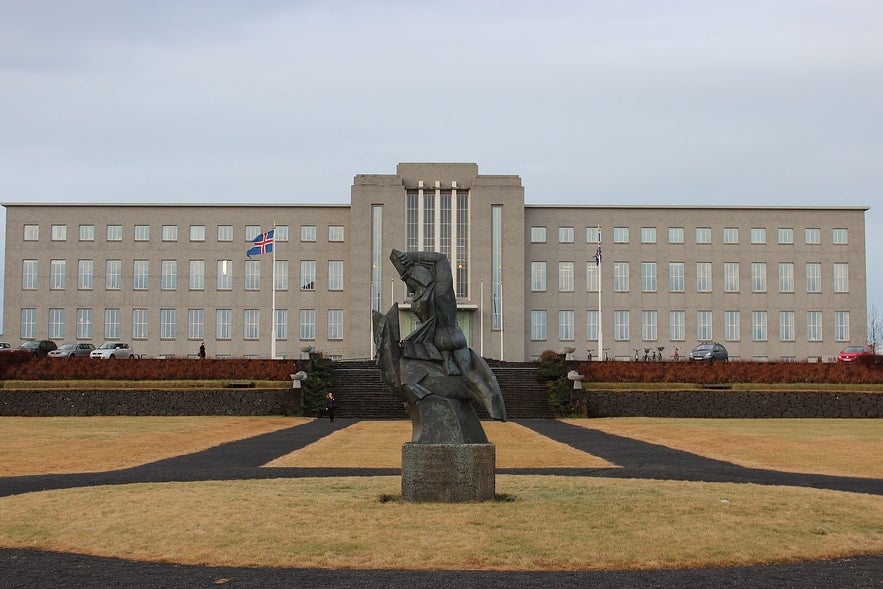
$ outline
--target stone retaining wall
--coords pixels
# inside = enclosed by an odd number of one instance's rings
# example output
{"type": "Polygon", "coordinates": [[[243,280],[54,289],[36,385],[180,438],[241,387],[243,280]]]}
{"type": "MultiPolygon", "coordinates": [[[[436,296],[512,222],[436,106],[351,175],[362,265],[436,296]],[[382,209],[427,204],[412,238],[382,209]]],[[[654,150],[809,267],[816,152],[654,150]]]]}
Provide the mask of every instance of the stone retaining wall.
{"type": "Polygon", "coordinates": [[[120,415],[143,416],[200,415],[234,415],[239,416],[296,414],[302,410],[302,389],[215,389],[211,390],[111,390],[83,391],[61,390],[39,391],[0,391],[0,416],[99,416],[120,415]]]}

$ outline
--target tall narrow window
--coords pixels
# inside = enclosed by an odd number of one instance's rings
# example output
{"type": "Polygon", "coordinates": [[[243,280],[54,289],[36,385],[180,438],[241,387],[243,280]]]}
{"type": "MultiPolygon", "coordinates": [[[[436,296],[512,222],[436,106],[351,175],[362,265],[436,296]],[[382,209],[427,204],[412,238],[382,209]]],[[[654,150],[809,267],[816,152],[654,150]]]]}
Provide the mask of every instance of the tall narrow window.
{"type": "Polygon", "coordinates": [[[50,260],[50,289],[57,290],[62,290],[65,288],[66,270],[66,260],[50,260]]]}
{"type": "Polygon", "coordinates": [[[597,262],[591,261],[586,263],[586,292],[597,292],[599,288],[599,268],[597,262]]]}
{"type": "Polygon", "coordinates": [[[422,251],[436,251],[436,236],[435,232],[436,224],[436,195],[434,190],[425,190],[423,193],[423,221],[422,225],[423,231],[423,240],[422,251]]]}
{"type": "Polygon", "coordinates": [[[685,292],[684,262],[669,262],[669,292],[685,292]]]}
{"type": "Polygon", "coordinates": [[[337,291],[343,290],[344,279],[343,274],[344,270],[343,261],[339,260],[330,260],[328,263],[328,290],[337,291]]]}
{"type": "Polygon", "coordinates": [[[244,269],[245,271],[245,282],[244,286],[246,291],[259,291],[261,287],[260,282],[260,260],[246,260],[244,269]]]}
{"type": "Polygon", "coordinates": [[[306,291],[312,291],[316,289],[316,260],[302,260],[300,264],[300,280],[301,290],[306,291]]]}
{"type": "Polygon", "coordinates": [[[50,339],[63,339],[64,337],[65,308],[49,308],[49,320],[48,335],[50,339]]]}
{"type": "Polygon", "coordinates": [[[752,311],[752,341],[767,341],[767,311],[752,311]]]}
{"type": "Polygon", "coordinates": [[[93,290],[94,265],[94,261],[90,259],[88,260],[78,260],[78,290],[93,290]]]}
{"type": "Polygon", "coordinates": [[[681,310],[671,310],[669,313],[669,338],[673,341],[685,341],[685,311],[681,310]]]}
{"type": "Polygon", "coordinates": [[[654,262],[642,262],[641,267],[641,286],[642,292],[656,292],[657,288],[656,263],[654,262]]]}
{"type": "Polygon", "coordinates": [[[657,341],[657,310],[642,310],[642,341],[657,341]]]}
{"type": "Polygon", "coordinates": [[[559,290],[561,292],[574,292],[574,262],[564,261],[566,262],[559,262],[558,270],[559,290]]]}
{"type": "Polygon", "coordinates": [[[137,308],[133,309],[132,320],[132,338],[138,340],[145,340],[148,336],[148,309],[137,308]]]}
{"type": "Polygon", "coordinates": [[[299,329],[299,339],[304,340],[314,340],[316,336],[315,333],[315,309],[301,309],[299,313],[300,324],[299,329]]]}
{"type": "Polygon", "coordinates": [[[779,293],[794,293],[794,264],[791,262],[782,262],[778,264],[779,274],[779,293]]]}
{"type": "Polygon", "coordinates": [[[274,333],[277,341],[283,341],[288,339],[288,309],[276,309],[274,315],[274,333]]]}
{"type": "Polygon", "coordinates": [[[740,341],[740,311],[724,311],[724,336],[726,341],[740,341]]]}
{"type": "Polygon", "coordinates": [[[31,259],[29,260],[23,260],[22,273],[22,290],[35,290],[38,286],[38,260],[31,259]]]}
{"type": "Polygon", "coordinates": [[[614,262],[613,267],[614,274],[613,287],[614,292],[629,292],[629,262],[614,262]]]}
{"type": "Polygon", "coordinates": [[[806,269],[806,293],[821,293],[821,263],[812,263],[807,263],[805,267],[806,269]]]}
{"type": "Polygon", "coordinates": [[[188,339],[193,340],[202,340],[204,337],[204,309],[188,309],[188,339]]]}
{"type": "Polygon", "coordinates": [[[586,319],[586,337],[587,341],[597,341],[599,332],[598,310],[587,310],[586,319]]]}
{"type": "Polygon", "coordinates": [[[469,296],[469,260],[470,256],[469,245],[469,194],[465,191],[457,191],[456,241],[456,296],[460,298],[465,298],[469,296]]]}
{"type": "Polygon", "coordinates": [[[121,316],[119,308],[105,308],[104,319],[105,330],[104,335],[105,339],[120,339],[120,328],[121,316]]]}
{"type": "Polygon", "coordinates": [[[614,310],[614,339],[617,341],[627,341],[630,339],[629,330],[629,310],[614,310]]]}
{"type": "Polygon", "coordinates": [[[850,340],[849,319],[849,311],[834,311],[834,333],[835,341],[842,342],[847,342],[850,340]]]}
{"type": "Polygon", "coordinates": [[[822,311],[807,311],[807,341],[822,341],[822,311]]]}
{"type": "Polygon", "coordinates": [[[696,267],[696,280],[697,278],[696,288],[697,292],[712,292],[712,277],[711,262],[697,262],[696,267]]]}
{"type": "Polygon", "coordinates": [[[795,339],[795,334],[794,311],[781,311],[779,314],[779,337],[780,341],[789,342],[793,342],[795,339]]]}
{"type": "Polygon", "coordinates": [[[246,340],[260,340],[260,309],[244,309],[243,322],[243,338],[246,340]]]}
{"type": "Polygon", "coordinates": [[[205,290],[205,260],[190,260],[189,265],[189,290],[205,290]]]}
{"type": "Polygon", "coordinates": [[[739,292],[739,262],[724,262],[724,292],[734,293],[739,292]]]}
{"type": "Polygon", "coordinates": [[[160,309],[160,338],[164,340],[171,340],[176,338],[176,309],[160,309]]]}
{"type": "Polygon", "coordinates": [[[161,290],[176,290],[177,286],[177,260],[161,260],[161,290]]]}
{"type": "MultiPolygon", "coordinates": [[[[371,220],[372,226],[371,246],[372,250],[371,287],[371,309],[375,311],[380,311],[381,307],[382,289],[383,245],[382,240],[382,227],[383,229],[382,217],[383,207],[375,204],[372,208],[372,216],[371,220]]],[[[409,243],[408,251],[415,251],[416,247],[412,250],[409,243]]],[[[409,210],[408,214],[410,223],[411,210],[409,210]]]]}
{"type": "Polygon", "coordinates": [[[106,290],[121,290],[121,284],[122,260],[107,259],[106,262],[105,276],[106,282],[105,286],[106,290]]]}
{"type": "Polygon", "coordinates": [[[289,262],[286,260],[275,260],[275,285],[274,287],[276,291],[287,291],[289,287],[289,262]]]}
{"type": "Polygon", "coordinates": [[[452,254],[452,214],[451,191],[441,191],[439,195],[439,247],[438,251],[447,257],[453,264],[456,260],[452,254]]]}
{"type": "Polygon", "coordinates": [[[491,224],[492,256],[491,260],[492,288],[491,296],[492,300],[492,330],[498,330],[502,329],[502,240],[502,206],[493,206],[492,211],[491,224]]]}
{"type": "Polygon", "coordinates": [[[133,290],[147,290],[149,285],[149,260],[133,260],[133,290]]]}
{"type": "Polygon", "coordinates": [[[559,316],[559,341],[572,341],[575,339],[574,332],[574,310],[560,310],[558,314],[559,316]]]}
{"type": "Polygon", "coordinates": [[[531,310],[531,340],[536,341],[541,341],[546,340],[546,318],[547,313],[546,310],[531,310]]]}
{"type": "Polygon", "coordinates": [[[541,292],[546,290],[546,262],[542,261],[531,262],[531,291],[536,292],[541,292]]]}
{"type": "Polygon", "coordinates": [[[848,263],[834,263],[833,268],[833,280],[834,278],[833,291],[836,293],[849,293],[848,263]]]}
{"type": "Polygon", "coordinates": [[[232,271],[233,273],[232,264],[233,266],[232,260],[218,260],[217,265],[217,290],[232,290],[232,271]]]}
{"type": "Polygon", "coordinates": [[[712,324],[712,311],[700,310],[702,311],[697,311],[697,340],[702,341],[710,341],[713,339],[712,324]]]}
{"type": "Polygon", "coordinates": [[[34,339],[36,336],[36,308],[21,308],[20,333],[20,339],[34,339]]]}
{"type": "Polygon", "coordinates": [[[765,293],[767,290],[766,275],[766,262],[755,262],[751,264],[752,293],[765,293]]]}
{"type": "Polygon", "coordinates": [[[232,332],[232,309],[216,309],[216,331],[215,336],[217,340],[230,340],[232,332]]]}
{"type": "Polygon", "coordinates": [[[343,325],[344,313],[342,309],[328,309],[328,340],[343,340],[343,325]]]}

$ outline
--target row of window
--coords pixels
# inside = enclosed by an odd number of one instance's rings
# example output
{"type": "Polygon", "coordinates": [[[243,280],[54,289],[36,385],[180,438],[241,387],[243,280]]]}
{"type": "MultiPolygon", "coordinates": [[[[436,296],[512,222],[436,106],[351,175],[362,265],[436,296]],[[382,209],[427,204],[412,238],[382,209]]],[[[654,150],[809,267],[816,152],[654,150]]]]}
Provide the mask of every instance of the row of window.
{"type": "MultiPolygon", "coordinates": [[[[178,309],[159,309],[159,334],[161,340],[175,340],[178,336],[178,309]]],[[[65,333],[66,310],[62,308],[49,308],[48,313],[48,338],[55,340],[62,340],[70,336],[65,333]]],[[[300,309],[298,313],[298,340],[316,340],[316,309],[300,309]]],[[[205,338],[205,309],[188,309],[186,331],[188,340],[200,340],[205,338]]],[[[215,340],[232,340],[233,309],[215,309],[215,340]]],[[[261,340],[260,328],[261,324],[260,309],[243,309],[243,340],[261,340]]],[[[76,310],[76,340],[88,340],[93,338],[93,308],[81,308],[76,310]]],[[[104,339],[113,340],[121,338],[121,309],[107,307],[104,311],[104,339]]],[[[330,308],[327,312],[327,340],[342,340],[344,336],[344,310],[330,308]]],[[[149,331],[149,309],[132,309],[132,340],[147,340],[149,331]]],[[[22,308],[21,313],[21,339],[35,339],[38,333],[37,308],[22,308]]],[[[275,309],[274,326],[277,340],[288,340],[288,309],[275,309]]]]}
{"type": "MultiPolygon", "coordinates": [[[[795,293],[795,264],[791,262],[779,262],[777,268],[777,288],[780,293],[795,293]]],[[[822,293],[822,263],[808,261],[803,267],[806,293],[822,293]]],[[[668,262],[668,291],[674,293],[686,292],[685,262],[668,262]]],[[[749,271],[751,292],[767,293],[768,266],[766,262],[752,262],[749,271]]],[[[630,262],[613,262],[613,292],[630,292],[630,262]]],[[[566,261],[558,263],[558,291],[563,292],[573,292],[575,288],[575,262],[566,261]]],[[[740,262],[724,262],[723,267],[723,292],[740,292],[740,262]]],[[[697,262],[695,268],[696,292],[705,293],[712,292],[712,262],[697,262]]],[[[531,292],[543,292],[547,290],[547,261],[531,262],[530,273],[531,292]]],[[[848,263],[832,263],[833,293],[849,293],[849,272],[848,263]]],[[[641,292],[657,292],[657,262],[641,262],[641,292]]],[[[594,262],[586,262],[586,292],[597,292],[599,288],[599,266],[594,262]]]]}
{"type": "MultiPolygon", "coordinates": [[[[667,244],[685,244],[685,227],[668,227],[667,232],[667,244]]],[[[751,227],[749,231],[750,244],[761,245],[767,243],[767,227],[751,227]]],[[[805,228],[804,233],[804,245],[821,245],[822,228],[805,228]]],[[[781,245],[794,245],[794,228],[778,228],[776,231],[777,243],[781,245]]],[[[695,227],[695,244],[712,244],[712,227],[695,227]]],[[[724,227],[722,233],[722,243],[727,244],[740,244],[739,227],[724,227]]],[[[657,227],[641,227],[640,232],[640,243],[645,244],[657,244],[657,227]]],[[[630,227],[613,227],[613,243],[626,244],[630,242],[630,227]]],[[[571,226],[558,226],[558,243],[574,243],[575,228],[571,226]]],[[[530,230],[531,243],[547,243],[547,228],[543,226],[532,226],[530,230]]],[[[835,227],[832,231],[832,245],[848,245],[848,229],[835,227]]],[[[585,243],[601,243],[601,231],[596,227],[585,227],[585,243]]]]}
{"type": "MultiPolygon", "coordinates": [[[[178,286],[179,264],[177,260],[162,260],[160,264],[160,289],[165,290],[176,290],[178,286]]],[[[104,281],[106,290],[121,290],[123,281],[122,260],[109,259],[105,261],[104,281]]],[[[206,282],[206,260],[189,260],[187,278],[189,290],[204,290],[206,282]]],[[[49,289],[62,291],[67,285],[67,260],[49,260],[49,289]]],[[[90,290],[94,288],[95,278],[95,260],[77,260],[77,289],[90,290]]],[[[244,290],[261,290],[261,260],[245,260],[244,265],[244,290]]],[[[150,264],[149,260],[134,260],[132,270],[132,289],[145,290],[149,289],[150,264]]],[[[300,289],[309,291],[316,290],[317,264],[316,260],[301,260],[300,265],[300,289]]],[[[342,291],[344,287],[344,261],[331,259],[327,264],[328,290],[342,291]]],[[[216,290],[233,290],[233,260],[217,260],[216,290]]],[[[36,290],[38,286],[38,260],[29,259],[23,261],[22,276],[22,290],[36,290]]],[[[289,289],[289,262],[285,260],[275,260],[275,289],[281,292],[289,289]]]]}
{"type": "MultiPolygon", "coordinates": [[[[133,241],[145,242],[151,240],[151,225],[135,224],[133,228],[133,241]]],[[[165,242],[177,242],[179,238],[179,225],[161,225],[161,239],[165,242]]],[[[68,227],[64,224],[51,224],[50,229],[50,241],[67,241],[68,227]]],[[[189,225],[189,242],[206,242],[206,225],[189,225]]],[[[217,242],[234,242],[234,225],[217,225],[217,242]]],[[[317,242],[317,225],[300,225],[300,242],[317,242]]],[[[95,241],[95,224],[82,224],[78,226],[78,241],[95,241]]],[[[123,225],[106,225],[106,242],[123,241],[123,225]]],[[[23,241],[38,241],[40,237],[40,224],[24,224],[23,241]]],[[[340,225],[328,225],[328,242],[344,242],[344,227],[340,225]]],[[[244,225],[244,241],[249,242],[262,233],[260,225],[244,225]]],[[[285,225],[276,225],[274,239],[281,242],[289,242],[289,227],[285,225]]]]}
{"type": "MultiPolygon", "coordinates": [[[[723,340],[728,341],[740,341],[742,336],[741,313],[736,310],[723,312],[723,340]]],[[[778,339],[782,342],[796,342],[795,311],[778,311],[778,339]]],[[[751,311],[750,326],[752,341],[761,342],[768,341],[768,312],[764,310],[751,311]]],[[[669,324],[668,337],[670,341],[686,341],[686,310],[671,310],[669,314],[669,324]]],[[[823,338],[822,323],[823,311],[807,311],[805,318],[805,336],[807,342],[821,342],[823,338]]],[[[696,311],[696,341],[710,341],[716,338],[712,328],[714,318],[711,310],[696,311]]],[[[613,314],[614,324],[614,341],[630,341],[631,314],[629,310],[615,310],[613,314]]],[[[658,311],[644,309],[641,313],[641,341],[657,341],[658,311]]],[[[574,329],[575,310],[559,310],[558,314],[558,341],[573,341],[575,337],[574,329]]],[[[531,310],[531,340],[542,341],[547,339],[547,310],[531,310]]],[[[838,342],[850,341],[849,311],[835,311],[833,315],[834,339],[838,342]]],[[[586,314],[586,341],[598,341],[598,310],[588,310],[586,314]]]]}

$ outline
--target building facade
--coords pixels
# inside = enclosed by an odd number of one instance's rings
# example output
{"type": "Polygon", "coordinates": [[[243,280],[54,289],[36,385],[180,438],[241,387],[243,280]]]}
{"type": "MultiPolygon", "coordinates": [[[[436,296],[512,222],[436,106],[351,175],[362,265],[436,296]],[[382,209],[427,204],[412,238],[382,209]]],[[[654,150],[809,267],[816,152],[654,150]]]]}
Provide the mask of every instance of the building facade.
{"type": "Polygon", "coordinates": [[[349,205],[7,204],[4,338],[15,345],[26,339],[93,342],[128,341],[145,357],[193,357],[204,340],[210,357],[299,357],[309,347],[341,360],[372,356],[371,312],[399,304],[403,333],[416,326],[406,290],[388,258],[391,249],[441,251],[451,259],[461,325],[471,346],[486,357],[514,361],[534,359],[545,350],[574,349],[570,357],[630,359],[648,349],[685,354],[699,341],[720,341],[735,360],[828,360],[847,344],[867,341],[865,207],[738,207],[525,205],[524,189],[518,175],[480,175],[476,164],[401,163],[394,174],[355,175],[349,205]],[[276,227],[274,253],[246,257],[255,236],[276,227]]]}

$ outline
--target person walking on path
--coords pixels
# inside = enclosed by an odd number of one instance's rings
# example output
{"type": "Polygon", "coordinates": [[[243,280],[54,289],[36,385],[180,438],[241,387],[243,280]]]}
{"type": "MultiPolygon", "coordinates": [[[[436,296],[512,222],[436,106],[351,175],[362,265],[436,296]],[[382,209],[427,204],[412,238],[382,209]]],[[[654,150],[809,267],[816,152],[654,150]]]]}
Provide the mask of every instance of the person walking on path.
{"type": "Polygon", "coordinates": [[[326,397],[326,401],[325,408],[328,413],[330,421],[333,422],[334,420],[334,412],[337,405],[337,402],[333,395],[333,393],[329,392],[326,397]]]}
{"type": "Polygon", "coordinates": [[[205,342],[202,342],[199,348],[198,354],[198,358],[201,359],[205,359],[206,355],[205,342]]]}

